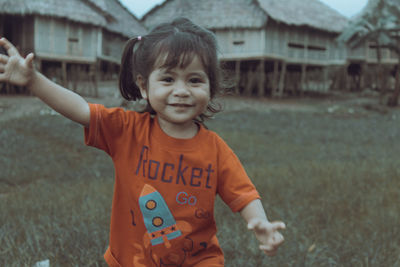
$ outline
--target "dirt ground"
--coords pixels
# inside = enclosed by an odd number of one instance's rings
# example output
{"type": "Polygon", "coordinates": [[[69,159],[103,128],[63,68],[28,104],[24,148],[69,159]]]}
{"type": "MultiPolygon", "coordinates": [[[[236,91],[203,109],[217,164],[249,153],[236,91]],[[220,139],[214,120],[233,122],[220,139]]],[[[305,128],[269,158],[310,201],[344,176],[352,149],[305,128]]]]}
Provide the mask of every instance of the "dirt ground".
{"type": "MultiPolygon", "coordinates": [[[[352,115],[368,112],[374,112],[385,113],[389,112],[389,108],[379,105],[379,100],[377,96],[364,96],[358,94],[344,93],[335,93],[328,96],[274,99],[239,96],[225,96],[217,99],[217,103],[221,103],[225,112],[239,111],[244,109],[251,110],[263,111],[267,112],[281,110],[297,112],[317,112],[338,113],[352,115]]],[[[30,115],[56,114],[41,101],[37,97],[24,95],[0,95],[0,122],[25,116],[30,115]]],[[[84,97],[88,102],[99,103],[108,106],[119,106],[124,102],[118,92],[117,82],[104,82],[99,84],[99,97],[95,98],[91,97],[84,97]]],[[[135,108],[135,104],[131,104],[127,108],[135,108]]]]}

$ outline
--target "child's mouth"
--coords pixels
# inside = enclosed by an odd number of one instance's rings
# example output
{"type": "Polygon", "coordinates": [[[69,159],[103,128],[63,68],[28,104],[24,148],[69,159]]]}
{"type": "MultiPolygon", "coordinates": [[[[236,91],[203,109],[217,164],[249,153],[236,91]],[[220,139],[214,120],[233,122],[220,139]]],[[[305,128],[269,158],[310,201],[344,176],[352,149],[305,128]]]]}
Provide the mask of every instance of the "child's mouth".
{"type": "Polygon", "coordinates": [[[172,104],[170,104],[170,106],[177,107],[192,107],[193,105],[188,104],[174,103],[172,104]]]}

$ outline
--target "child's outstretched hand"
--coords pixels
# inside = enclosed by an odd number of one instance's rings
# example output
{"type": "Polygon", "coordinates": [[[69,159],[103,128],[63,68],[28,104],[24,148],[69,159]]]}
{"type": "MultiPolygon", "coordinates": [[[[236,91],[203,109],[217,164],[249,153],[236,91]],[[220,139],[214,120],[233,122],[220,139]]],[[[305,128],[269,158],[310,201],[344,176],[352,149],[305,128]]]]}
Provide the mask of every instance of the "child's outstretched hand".
{"type": "Polygon", "coordinates": [[[0,54],[0,82],[8,82],[17,85],[23,86],[27,85],[32,78],[34,73],[33,62],[34,54],[32,53],[28,54],[26,58],[23,58],[19,53],[15,46],[10,43],[7,39],[1,37],[0,41],[0,45],[6,49],[8,55],[0,54]]]}
{"type": "Polygon", "coordinates": [[[263,252],[269,256],[274,256],[277,252],[278,247],[284,242],[283,235],[278,231],[287,228],[283,222],[271,222],[259,218],[255,218],[250,220],[248,224],[248,229],[253,230],[256,236],[260,243],[259,247],[263,252]]]}

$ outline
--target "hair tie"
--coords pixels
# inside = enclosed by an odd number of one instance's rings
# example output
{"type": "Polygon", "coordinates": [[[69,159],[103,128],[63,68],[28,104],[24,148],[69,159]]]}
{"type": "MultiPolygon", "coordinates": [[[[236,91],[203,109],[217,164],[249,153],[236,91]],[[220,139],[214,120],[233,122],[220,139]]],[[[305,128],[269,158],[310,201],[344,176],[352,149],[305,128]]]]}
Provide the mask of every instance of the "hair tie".
{"type": "Polygon", "coordinates": [[[142,38],[142,36],[138,36],[137,39],[140,41],[142,38]]]}

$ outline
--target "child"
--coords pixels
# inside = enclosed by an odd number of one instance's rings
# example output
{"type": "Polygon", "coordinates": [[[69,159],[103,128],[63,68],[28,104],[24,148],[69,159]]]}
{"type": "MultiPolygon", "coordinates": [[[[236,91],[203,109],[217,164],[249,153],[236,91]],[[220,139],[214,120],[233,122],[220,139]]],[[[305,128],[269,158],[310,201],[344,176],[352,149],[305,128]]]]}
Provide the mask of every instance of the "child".
{"type": "Polygon", "coordinates": [[[0,45],[7,49],[8,55],[0,56],[0,81],[26,86],[49,106],[66,117],[83,125],[86,144],[103,150],[112,157],[115,169],[115,183],[110,230],[110,243],[104,257],[110,266],[224,266],[223,254],[216,237],[216,227],[214,217],[214,201],[217,193],[234,212],[240,212],[260,242],[260,249],[270,256],[274,255],[283,241],[283,236],[278,232],[286,226],[281,222],[269,222],[267,218],[257,192],[236,156],[223,140],[215,133],[206,129],[202,124],[203,120],[219,110],[210,102],[219,90],[219,70],[215,36],[209,31],[194,24],[188,19],[181,18],[154,28],[147,36],[139,36],[128,41],[122,57],[119,85],[123,97],[129,100],[145,99],[149,103],[146,111],[141,113],[115,108],[106,108],[101,105],[89,104],[80,96],[51,82],[33,68],[33,53],[29,54],[25,59],[20,56],[16,48],[3,37],[0,41],[0,45]]]}

